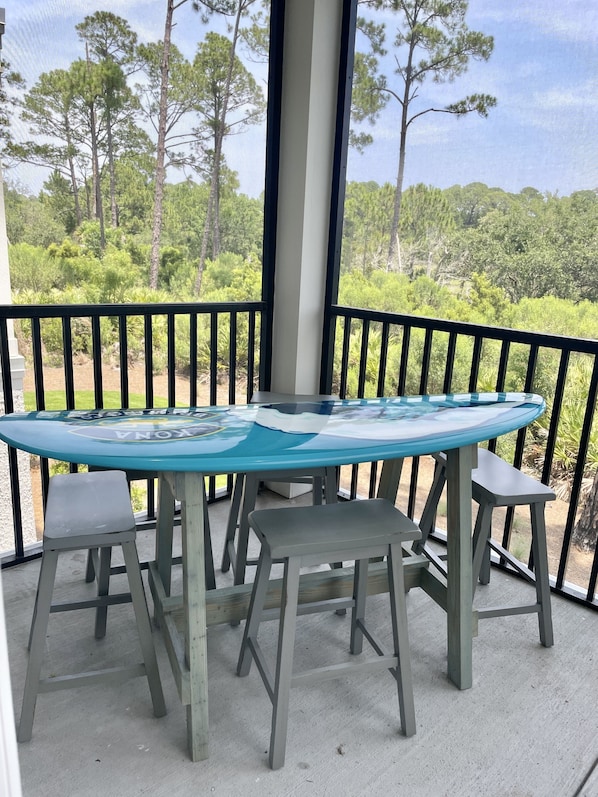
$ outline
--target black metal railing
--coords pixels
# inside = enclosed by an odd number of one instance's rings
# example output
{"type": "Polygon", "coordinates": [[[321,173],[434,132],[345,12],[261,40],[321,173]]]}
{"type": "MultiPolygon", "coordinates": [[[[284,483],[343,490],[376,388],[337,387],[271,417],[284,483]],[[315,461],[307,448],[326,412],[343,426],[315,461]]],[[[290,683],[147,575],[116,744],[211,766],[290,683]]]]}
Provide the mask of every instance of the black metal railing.
{"type": "MultiPolygon", "coordinates": [[[[242,303],[127,305],[13,305],[0,307],[0,367],[3,378],[2,409],[6,413],[23,410],[182,406],[246,403],[257,386],[263,302],[242,303]],[[15,351],[13,332],[25,361],[26,374],[24,388],[20,389],[20,375],[14,371],[15,351]]],[[[0,497],[5,533],[0,550],[3,565],[16,563],[40,554],[33,514],[39,529],[51,469],[66,468],[77,470],[77,465],[56,463],[2,446],[6,458],[0,497]],[[12,525],[12,535],[5,534],[12,525]],[[25,524],[31,527],[24,535],[25,524]]],[[[140,489],[140,517],[155,518],[154,489],[140,489]]],[[[230,478],[221,486],[211,477],[208,487],[210,500],[230,489],[230,478]]]]}
{"type": "MultiPolygon", "coordinates": [[[[330,349],[335,354],[325,390],[343,397],[506,390],[538,392],[547,399],[548,410],[544,417],[527,428],[488,444],[516,466],[528,469],[559,492],[562,520],[549,523],[552,581],[555,590],[595,608],[598,565],[595,543],[583,552],[575,543],[581,508],[593,496],[595,466],[598,461],[598,432],[595,421],[598,386],[598,342],[498,328],[333,306],[330,349]]],[[[0,366],[2,370],[4,411],[63,408],[197,405],[247,402],[257,385],[264,306],[263,302],[211,304],[0,306],[0,366]],[[15,390],[10,370],[12,326],[26,360],[26,391],[15,390]],[[87,372],[87,382],[81,382],[80,371],[87,372]]],[[[39,546],[28,544],[22,531],[34,510],[43,507],[51,468],[58,465],[5,447],[7,476],[1,479],[0,501],[5,528],[12,526],[12,543],[2,548],[3,564],[19,562],[39,553],[39,546]],[[24,501],[31,480],[31,464],[34,468],[33,500],[24,501]]],[[[426,463],[415,459],[406,470],[405,498],[408,514],[416,517],[426,492],[426,463]]],[[[350,468],[342,485],[349,495],[374,494],[379,469],[375,465],[350,468]]],[[[513,512],[506,512],[501,542],[508,550],[522,543],[513,512]]],[[[230,480],[218,485],[211,479],[208,492],[211,500],[230,489],[230,480]]],[[[143,512],[150,520],[155,514],[153,490],[146,491],[143,512]]]]}
{"type": "MultiPolygon", "coordinates": [[[[547,413],[529,427],[489,443],[489,447],[519,468],[526,468],[558,491],[561,520],[549,523],[552,581],[556,591],[597,608],[598,550],[595,539],[583,551],[575,542],[582,506],[593,499],[598,480],[594,480],[598,458],[598,429],[595,422],[598,385],[598,341],[557,336],[343,307],[332,306],[329,350],[335,353],[327,389],[344,397],[382,396],[408,394],[496,391],[537,392],[547,400],[547,413]]],[[[345,482],[349,496],[365,490],[372,496],[376,488],[377,470],[375,466],[354,466],[345,482]]],[[[408,470],[407,511],[414,518],[427,485],[422,483],[420,459],[416,459],[408,470]]],[[[501,544],[508,549],[521,544],[521,536],[514,533],[515,517],[512,509],[505,514],[501,544]]],[[[529,548],[517,558],[530,557],[529,548]]],[[[547,516],[556,511],[549,505],[547,516]]]]}

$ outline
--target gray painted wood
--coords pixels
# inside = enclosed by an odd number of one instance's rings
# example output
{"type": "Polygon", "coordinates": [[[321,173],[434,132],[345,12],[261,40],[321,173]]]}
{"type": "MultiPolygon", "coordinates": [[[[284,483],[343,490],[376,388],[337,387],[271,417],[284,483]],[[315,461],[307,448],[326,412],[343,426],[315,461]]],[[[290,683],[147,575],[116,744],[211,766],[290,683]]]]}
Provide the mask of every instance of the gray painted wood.
{"type": "MultiPolygon", "coordinates": [[[[384,498],[345,503],[255,511],[249,515],[249,523],[260,539],[261,551],[237,667],[237,676],[247,676],[254,659],[272,703],[269,764],[272,769],[282,768],[285,759],[291,687],[373,670],[389,669],[397,680],[401,725],[404,735],[409,736],[415,734],[415,715],[407,623],[405,589],[401,544],[413,541],[421,534],[416,525],[384,498]],[[379,657],[373,660],[329,665],[293,673],[293,667],[301,567],[326,563],[339,557],[355,560],[350,641],[349,650],[354,655],[361,653],[365,635],[379,657]],[[393,655],[388,657],[365,626],[368,559],[377,556],[386,557],[393,635],[393,655]],[[279,627],[275,674],[273,680],[257,638],[274,560],[282,560],[284,567],[279,610],[279,627]]],[[[321,611],[319,603],[314,610],[321,611]]]]}
{"type": "Polygon", "coordinates": [[[471,504],[471,475],[475,446],[447,451],[447,527],[450,531],[447,543],[447,563],[449,575],[447,582],[447,663],[449,679],[460,689],[469,689],[473,683],[472,664],[472,635],[473,629],[471,592],[472,578],[472,561],[471,538],[472,521],[471,504]]]}
{"type": "Polygon", "coordinates": [[[115,683],[134,676],[146,675],[148,681],[155,716],[164,716],[166,710],[135,542],[135,525],[125,475],[121,472],[104,471],[85,473],[59,474],[50,480],[43,538],[43,552],[29,641],[29,655],[17,739],[22,742],[31,739],[38,693],[101,683],[115,683]],[[125,601],[133,602],[144,664],[62,675],[53,674],[48,679],[41,676],[49,617],[52,611],[72,611],[87,607],[96,607],[95,638],[100,639],[106,635],[106,607],[125,601]],[[98,598],[90,600],[72,600],[53,605],[52,601],[59,554],[99,548],[101,561],[98,577],[98,598]],[[122,548],[130,592],[126,595],[109,595],[110,549],[118,544],[122,548]]]}
{"type": "MultiPolygon", "coordinates": [[[[518,614],[537,613],[541,644],[549,648],[554,642],[551,612],[550,589],[545,522],[545,503],[556,498],[554,491],[547,486],[518,470],[485,448],[476,448],[478,462],[472,473],[472,497],[479,504],[473,536],[472,593],[474,597],[478,582],[487,585],[490,580],[490,552],[493,550],[536,587],[536,603],[520,605],[516,607],[500,606],[485,608],[477,613],[478,618],[486,618],[518,614]],[[494,507],[512,507],[529,505],[531,522],[531,546],[535,572],[530,570],[492,537],[492,518],[494,507]]],[[[436,509],[447,475],[446,469],[447,455],[441,452],[435,455],[437,462],[434,479],[421,517],[422,539],[414,544],[413,549],[416,553],[426,552],[433,564],[443,571],[442,566],[425,542],[431,532],[436,509]]]]}

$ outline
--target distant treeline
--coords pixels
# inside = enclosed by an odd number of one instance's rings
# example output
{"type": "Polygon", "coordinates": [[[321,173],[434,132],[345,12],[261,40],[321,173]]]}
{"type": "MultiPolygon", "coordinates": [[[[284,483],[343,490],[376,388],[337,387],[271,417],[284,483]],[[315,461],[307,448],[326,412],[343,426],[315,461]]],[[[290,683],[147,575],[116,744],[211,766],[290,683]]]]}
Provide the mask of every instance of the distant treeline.
{"type": "MultiPolygon", "coordinates": [[[[483,275],[488,285],[499,289],[502,299],[490,302],[498,323],[508,322],[504,307],[522,300],[550,296],[575,302],[598,299],[598,191],[580,191],[564,197],[544,194],[530,187],[516,194],[477,183],[442,190],[419,184],[404,191],[399,229],[397,269],[389,273],[387,263],[394,188],[389,184],[351,182],[347,185],[340,273],[347,275],[357,272],[367,279],[379,272],[397,274],[412,279],[422,275],[462,296],[462,285],[470,285],[473,275],[483,275]]],[[[36,250],[13,248],[11,258],[13,291],[36,289],[35,280],[46,290],[87,283],[78,278],[73,264],[65,269],[63,261],[114,258],[115,251],[129,257],[134,269],[125,264],[126,275],[119,293],[131,287],[147,285],[151,222],[151,190],[142,191],[137,183],[126,184],[136,211],[121,219],[120,227],[106,230],[107,247],[102,250],[97,221],[87,220],[73,228],[61,179],[49,180],[37,198],[24,195],[15,188],[6,188],[7,231],[11,245],[26,244],[36,250]],[[34,268],[28,277],[25,260],[43,259],[43,269],[34,268]]],[[[209,185],[187,181],[166,187],[159,287],[189,296],[201,251],[209,194],[209,185]]],[[[220,256],[211,262],[230,263],[233,255],[254,264],[261,261],[263,222],[263,202],[238,193],[231,174],[220,201],[220,256]]],[[[381,296],[384,309],[399,310],[381,296]]],[[[363,305],[382,309],[363,297],[363,305]]],[[[220,274],[219,283],[227,282],[226,274],[220,274]]]]}

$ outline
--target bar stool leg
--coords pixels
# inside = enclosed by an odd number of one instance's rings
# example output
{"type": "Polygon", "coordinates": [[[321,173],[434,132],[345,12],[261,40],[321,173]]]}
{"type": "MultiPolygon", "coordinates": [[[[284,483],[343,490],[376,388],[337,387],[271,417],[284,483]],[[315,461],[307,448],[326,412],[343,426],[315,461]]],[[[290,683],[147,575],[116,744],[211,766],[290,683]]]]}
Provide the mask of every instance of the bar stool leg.
{"type": "Polygon", "coordinates": [[[239,522],[235,560],[233,565],[234,573],[234,585],[244,584],[247,562],[247,554],[250,530],[248,517],[251,510],[256,503],[259,485],[259,478],[254,474],[246,474],[244,478],[241,512],[239,522]]]}
{"type": "Polygon", "coordinates": [[[283,766],[285,757],[290,691],[291,686],[298,601],[300,566],[300,557],[294,557],[285,560],[285,564],[281,600],[281,608],[275,682],[272,701],[273,705],[271,733],[269,753],[269,765],[274,770],[283,766]]]}
{"type": "Polygon", "coordinates": [[[155,716],[160,717],[166,715],[166,707],[160,679],[149,617],[148,609],[142,582],[135,542],[122,542],[122,548],[132,601],[136,619],[140,643],[155,716]]]}
{"type": "Polygon", "coordinates": [[[90,548],[87,553],[86,570],[85,579],[86,583],[92,583],[95,579],[94,552],[94,550],[97,554],[97,549],[92,549],[90,548]]]}
{"type": "Polygon", "coordinates": [[[416,730],[415,712],[409,644],[405,592],[405,586],[402,556],[402,548],[400,544],[391,544],[389,548],[389,555],[387,559],[393,638],[395,648],[394,652],[398,659],[398,666],[395,676],[397,681],[401,724],[403,734],[408,737],[414,735],[416,730]]]}
{"type": "MultiPolygon", "coordinates": [[[[155,556],[159,573],[166,595],[171,595],[173,537],[173,532],[175,509],[175,500],[170,486],[164,477],[160,477],[158,485],[158,511],[155,544],[155,556]]],[[[157,623],[158,619],[154,611],[154,618],[157,623]]]]}
{"type": "MultiPolygon", "coordinates": [[[[313,482],[313,489],[316,490],[316,482],[320,483],[317,495],[321,496],[323,491],[326,504],[337,503],[338,499],[337,471],[337,467],[326,467],[324,471],[324,479],[321,477],[314,477],[313,482]]],[[[343,561],[330,563],[331,568],[335,569],[339,569],[343,567],[343,561]]],[[[338,609],[334,612],[339,616],[346,616],[346,609],[338,609]]],[[[320,504],[323,502],[314,500],[314,504],[318,503],[320,504]]]]}
{"type": "Polygon", "coordinates": [[[355,561],[353,596],[354,603],[351,622],[350,652],[357,655],[361,653],[363,648],[363,635],[362,624],[365,619],[365,612],[367,592],[368,564],[368,559],[355,561]]]}
{"type": "MultiPolygon", "coordinates": [[[[39,576],[38,579],[38,585],[37,585],[33,611],[32,616],[32,621],[30,627],[30,629],[27,646],[27,650],[30,651],[32,642],[33,633],[37,616],[38,605],[39,599],[39,576]]],[[[40,576],[41,574],[41,568],[40,570],[40,576]]]]}
{"type": "Polygon", "coordinates": [[[421,538],[413,542],[412,549],[415,554],[421,554],[423,551],[428,538],[432,531],[433,526],[438,506],[446,480],[446,467],[436,461],[433,482],[429,493],[421,516],[419,525],[421,532],[421,538]]]}
{"type": "MultiPolygon", "coordinates": [[[[479,583],[483,585],[487,585],[490,583],[491,573],[491,551],[490,547],[487,543],[483,548],[483,552],[479,574],[479,583]]],[[[489,518],[487,529],[486,543],[490,541],[492,534],[492,517],[489,518]]]]}
{"type": "Polygon", "coordinates": [[[336,503],[338,499],[338,483],[337,485],[338,473],[336,467],[327,467],[325,470],[325,477],[324,486],[325,500],[327,504],[336,503]]]}
{"type": "Polygon", "coordinates": [[[493,507],[487,503],[482,503],[479,507],[476,520],[473,538],[473,550],[474,554],[472,567],[473,577],[472,593],[474,595],[477,583],[486,584],[490,583],[490,549],[488,544],[491,534],[493,507]]]}
{"type": "Polygon", "coordinates": [[[20,742],[30,741],[32,735],[32,730],[47,631],[57,566],[58,552],[49,549],[43,552],[42,558],[34,616],[30,634],[29,655],[20,720],[16,739],[20,742]]]}
{"type": "Polygon", "coordinates": [[[322,505],[324,484],[323,483],[323,478],[320,476],[313,476],[312,481],[313,505],[322,505]]]}
{"type": "Polygon", "coordinates": [[[234,551],[235,540],[244,486],[245,476],[240,473],[235,478],[226,532],[226,536],[221,566],[221,572],[226,573],[230,569],[231,563],[231,547],[234,551]]]}
{"type": "Polygon", "coordinates": [[[532,531],[532,551],[536,592],[539,609],[538,619],[541,644],[546,647],[552,646],[554,642],[550,594],[549,573],[546,540],[545,519],[544,514],[545,504],[534,503],[530,507],[532,531]]]}
{"type": "Polygon", "coordinates": [[[250,670],[253,653],[251,645],[256,641],[268,587],[272,561],[269,552],[263,546],[258,561],[256,574],[251,596],[240,652],[237,668],[237,675],[241,677],[247,676],[250,670]]]}
{"type": "MultiPolygon", "coordinates": [[[[112,550],[111,546],[106,546],[101,548],[99,553],[100,561],[97,592],[98,597],[106,597],[109,593],[110,572],[111,564],[111,556],[112,550]]],[[[108,606],[99,606],[96,610],[95,633],[95,638],[98,639],[104,638],[106,634],[107,616],[108,606]]]]}
{"type": "Polygon", "coordinates": [[[212,590],[216,588],[215,571],[214,567],[212,543],[211,540],[210,525],[208,507],[207,496],[204,489],[203,511],[204,521],[204,552],[205,574],[206,590],[212,590]]]}

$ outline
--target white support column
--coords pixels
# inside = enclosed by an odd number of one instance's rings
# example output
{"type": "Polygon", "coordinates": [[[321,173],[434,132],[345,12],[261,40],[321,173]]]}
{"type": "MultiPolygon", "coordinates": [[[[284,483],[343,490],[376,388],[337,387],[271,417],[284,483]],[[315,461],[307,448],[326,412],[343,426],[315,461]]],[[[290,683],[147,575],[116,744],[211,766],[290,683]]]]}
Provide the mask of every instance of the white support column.
{"type": "Polygon", "coordinates": [[[290,393],[318,393],[321,355],[329,216],[342,10],[342,0],[287,0],[285,24],[278,219],[273,327],[272,390],[290,393]]]}

